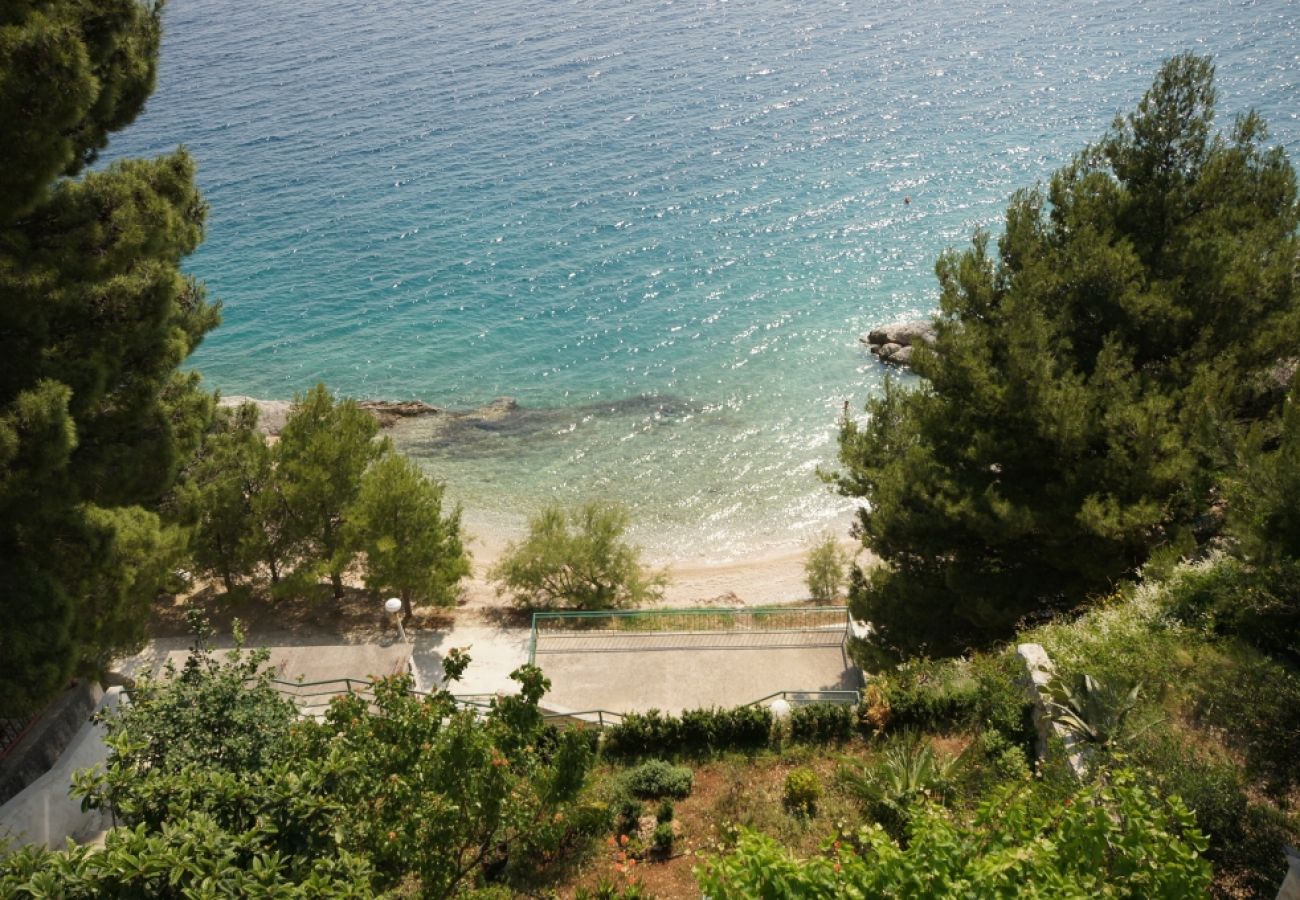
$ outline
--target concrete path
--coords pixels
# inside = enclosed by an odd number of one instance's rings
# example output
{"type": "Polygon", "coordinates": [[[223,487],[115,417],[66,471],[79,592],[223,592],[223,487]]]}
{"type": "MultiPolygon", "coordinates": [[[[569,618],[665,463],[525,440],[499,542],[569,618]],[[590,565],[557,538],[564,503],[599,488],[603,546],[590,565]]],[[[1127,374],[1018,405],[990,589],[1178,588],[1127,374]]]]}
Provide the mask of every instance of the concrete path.
{"type": "MultiPolygon", "coordinates": [[[[363,680],[407,672],[411,647],[397,639],[395,634],[377,643],[338,644],[299,635],[263,633],[249,638],[246,647],[267,647],[270,651],[269,665],[276,671],[276,678],[288,681],[301,680],[308,682],[350,678],[363,680]]],[[[168,659],[179,669],[188,657],[191,639],[187,637],[154,639],[141,653],[118,662],[117,671],[130,678],[159,677],[168,659]]],[[[232,647],[233,642],[229,635],[214,636],[214,645],[220,650],[232,647]]]]}
{"type": "Polygon", "coordinates": [[[467,649],[471,661],[461,680],[450,686],[454,694],[494,694],[499,692],[514,693],[519,686],[508,675],[528,660],[530,629],[478,623],[458,623],[449,630],[419,633],[415,637],[412,655],[412,668],[415,675],[417,689],[426,690],[443,687],[443,659],[452,648],[467,649]]]}

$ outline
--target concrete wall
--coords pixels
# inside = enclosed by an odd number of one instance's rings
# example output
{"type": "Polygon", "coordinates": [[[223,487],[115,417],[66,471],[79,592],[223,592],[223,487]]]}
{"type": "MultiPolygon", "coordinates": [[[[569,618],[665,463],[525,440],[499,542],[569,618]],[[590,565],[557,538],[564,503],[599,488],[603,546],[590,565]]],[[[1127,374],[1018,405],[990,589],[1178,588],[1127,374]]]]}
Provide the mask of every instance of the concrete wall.
{"type": "MultiPolygon", "coordinates": [[[[74,772],[103,762],[108,757],[108,749],[103,742],[104,727],[85,720],[54,765],[45,773],[0,807],[0,839],[10,839],[16,844],[39,843],[51,848],[61,848],[69,837],[79,842],[90,840],[109,826],[105,814],[95,811],[82,812],[80,802],[69,795],[74,772]]],[[[116,706],[122,699],[121,687],[114,687],[104,694],[98,705],[98,710],[116,706]]]]}
{"type": "Polygon", "coordinates": [[[90,716],[103,695],[102,689],[94,681],[78,680],[50,703],[19,742],[0,761],[0,803],[5,803],[38,778],[53,766],[90,716]]]}

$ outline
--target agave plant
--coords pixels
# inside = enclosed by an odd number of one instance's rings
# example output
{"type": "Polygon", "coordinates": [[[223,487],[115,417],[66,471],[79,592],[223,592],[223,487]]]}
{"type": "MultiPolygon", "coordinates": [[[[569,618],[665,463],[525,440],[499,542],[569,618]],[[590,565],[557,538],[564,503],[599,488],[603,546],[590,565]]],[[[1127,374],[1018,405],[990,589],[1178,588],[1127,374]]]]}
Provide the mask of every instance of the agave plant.
{"type": "Polygon", "coordinates": [[[1143,684],[1097,678],[1087,674],[1077,675],[1073,687],[1057,675],[1044,686],[1048,696],[1048,709],[1054,721],[1061,724],[1081,740],[1104,750],[1113,748],[1131,740],[1154,725],[1154,721],[1136,729],[1130,727],[1130,720],[1140,701],[1143,684]]]}
{"type": "Polygon", "coordinates": [[[918,802],[925,800],[945,800],[951,788],[954,774],[963,757],[953,757],[937,754],[928,740],[914,732],[906,731],[882,750],[872,765],[864,768],[842,767],[839,776],[846,789],[864,803],[869,813],[894,837],[901,838],[912,809],[918,802]]]}

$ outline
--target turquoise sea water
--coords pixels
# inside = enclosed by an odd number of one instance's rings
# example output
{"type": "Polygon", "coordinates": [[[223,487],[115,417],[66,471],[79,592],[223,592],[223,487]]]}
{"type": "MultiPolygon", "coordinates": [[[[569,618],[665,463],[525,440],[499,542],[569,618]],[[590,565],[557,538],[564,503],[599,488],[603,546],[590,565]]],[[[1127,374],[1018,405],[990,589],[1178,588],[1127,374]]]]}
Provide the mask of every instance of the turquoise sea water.
{"type": "Polygon", "coordinates": [[[171,0],[158,90],[143,117],[113,143],[109,156],[160,153],[182,142],[195,154],[211,211],[207,241],[188,265],[225,305],[224,322],[192,360],[223,393],[286,398],[320,380],[343,393],[471,408],[504,394],[518,399],[521,412],[491,426],[434,430],[430,422],[397,430],[396,441],[447,483],[475,522],[516,529],[521,516],[549,499],[616,498],[634,507],[638,539],[658,558],[734,558],[792,548],[826,526],[841,527],[849,507],[816,480],[816,467],[833,463],[835,423],[846,398],[856,411],[885,376],[856,340],[868,327],[933,308],[935,256],[999,220],[1011,190],[1043,178],[1138,100],[1162,59],[1186,48],[1216,55],[1223,121],[1253,105],[1294,158],[1300,148],[1300,6],[1289,2],[1026,3],[646,2],[315,0],[171,0]]]}

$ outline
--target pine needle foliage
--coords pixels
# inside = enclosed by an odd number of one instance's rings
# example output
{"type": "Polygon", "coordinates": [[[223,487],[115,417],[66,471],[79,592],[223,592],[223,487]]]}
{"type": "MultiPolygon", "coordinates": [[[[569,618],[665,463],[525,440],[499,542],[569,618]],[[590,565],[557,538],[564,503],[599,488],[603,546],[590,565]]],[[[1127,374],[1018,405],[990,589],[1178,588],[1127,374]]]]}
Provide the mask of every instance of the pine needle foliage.
{"type": "Polygon", "coordinates": [[[141,645],[147,606],[183,549],[182,536],[159,515],[159,504],[197,444],[212,412],[212,400],[198,388],[198,377],[178,370],[219,316],[199,283],[181,273],[180,263],[202,240],[206,208],[195,185],[195,163],[183,149],[154,159],[129,159],[87,171],[111,135],[134,120],[154,86],[162,4],[123,0],[72,0],[56,3],[16,0],[0,7],[0,364],[0,715],[32,708],[61,687],[75,670],[98,670],[111,656],[141,645]]]}
{"type": "Polygon", "coordinates": [[[934,347],[919,347],[912,363],[923,384],[911,390],[894,383],[868,404],[865,425],[846,420],[840,436],[839,490],[865,499],[855,531],[884,565],[852,579],[851,606],[876,627],[876,646],[888,656],[955,653],[1010,636],[1018,622],[1074,607],[1136,571],[1156,548],[1206,537],[1202,526],[1247,425],[1277,418],[1281,399],[1265,377],[1278,360],[1297,355],[1297,225],[1300,221],[1294,170],[1280,148],[1267,149],[1265,123],[1254,112],[1240,116],[1226,133],[1215,131],[1214,68],[1209,59],[1185,53],[1166,62],[1137,108],[1042,185],[1013,195],[999,239],[978,232],[968,250],[943,254],[936,267],[941,292],[934,347]]]}

